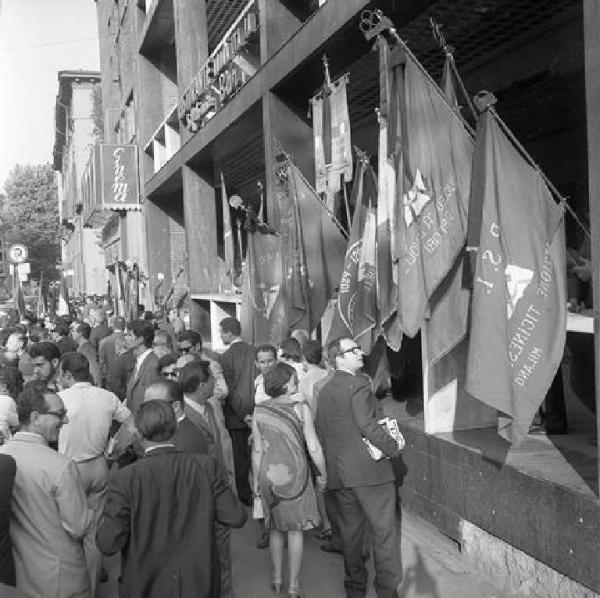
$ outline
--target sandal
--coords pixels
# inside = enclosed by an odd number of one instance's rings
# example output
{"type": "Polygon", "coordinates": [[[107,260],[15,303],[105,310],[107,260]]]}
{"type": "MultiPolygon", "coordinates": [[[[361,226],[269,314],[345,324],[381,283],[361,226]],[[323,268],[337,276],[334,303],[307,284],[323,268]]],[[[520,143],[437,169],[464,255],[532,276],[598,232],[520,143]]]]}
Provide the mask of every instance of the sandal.
{"type": "Polygon", "coordinates": [[[331,540],[332,536],[332,532],[331,528],[321,529],[317,534],[317,538],[320,540],[331,540]]]}

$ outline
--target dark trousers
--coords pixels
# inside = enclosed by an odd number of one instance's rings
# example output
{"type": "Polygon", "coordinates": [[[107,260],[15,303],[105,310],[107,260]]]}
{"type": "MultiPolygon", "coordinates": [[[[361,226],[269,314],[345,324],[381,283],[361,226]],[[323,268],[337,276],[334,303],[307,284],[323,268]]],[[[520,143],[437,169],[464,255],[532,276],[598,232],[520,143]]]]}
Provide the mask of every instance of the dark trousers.
{"type": "Polygon", "coordinates": [[[347,598],[364,598],[366,594],[367,580],[367,572],[363,557],[364,529],[365,523],[370,532],[370,537],[373,549],[376,576],[375,583],[378,598],[397,598],[396,589],[402,578],[402,567],[400,555],[400,547],[396,515],[396,489],[392,482],[386,484],[339,489],[334,491],[342,538],[345,570],[345,578],[344,582],[347,598]]]}
{"type": "Polygon", "coordinates": [[[230,437],[231,435],[234,463],[236,488],[239,499],[243,502],[249,504],[252,502],[252,493],[249,482],[250,464],[251,455],[249,443],[250,429],[247,427],[238,429],[229,429],[230,437]]]}

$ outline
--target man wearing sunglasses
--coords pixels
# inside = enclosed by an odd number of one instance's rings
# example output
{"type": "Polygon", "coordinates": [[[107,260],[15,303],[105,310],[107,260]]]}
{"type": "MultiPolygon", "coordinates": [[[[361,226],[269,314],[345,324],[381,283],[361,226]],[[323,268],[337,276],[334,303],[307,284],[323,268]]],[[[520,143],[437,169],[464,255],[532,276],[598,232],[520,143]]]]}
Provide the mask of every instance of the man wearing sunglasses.
{"type": "Polygon", "coordinates": [[[328,490],[332,492],[343,542],[343,552],[346,576],[344,582],[347,597],[357,598],[366,596],[367,574],[363,556],[364,529],[368,526],[374,554],[377,596],[388,598],[397,597],[397,588],[402,578],[399,541],[396,518],[396,494],[393,469],[388,458],[374,460],[363,440],[368,440],[383,452],[385,457],[396,457],[399,453],[399,445],[378,422],[384,415],[381,407],[371,390],[369,378],[360,372],[363,366],[363,352],[351,338],[339,338],[328,344],[328,359],[335,372],[319,392],[316,426],[324,450],[328,475],[328,490]]]}
{"type": "Polygon", "coordinates": [[[67,412],[60,397],[46,386],[43,380],[28,382],[18,399],[17,406],[21,428],[8,443],[0,447],[0,453],[12,456],[16,463],[17,474],[13,494],[11,527],[17,586],[26,595],[59,598],[70,596],[90,596],[90,583],[84,553],[83,538],[90,530],[93,515],[88,509],[80,476],[75,462],[51,449],[49,444],[57,441],[61,427],[68,422],[67,412]]]}

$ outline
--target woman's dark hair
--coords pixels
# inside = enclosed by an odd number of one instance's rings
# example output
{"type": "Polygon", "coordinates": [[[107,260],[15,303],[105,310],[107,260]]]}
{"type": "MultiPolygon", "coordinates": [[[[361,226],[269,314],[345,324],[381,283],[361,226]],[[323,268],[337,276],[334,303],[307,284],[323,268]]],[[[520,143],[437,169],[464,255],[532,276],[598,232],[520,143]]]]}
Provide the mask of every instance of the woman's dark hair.
{"type": "Polygon", "coordinates": [[[139,409],[135,418],[136,427],[144,439],[155,442],[161,442],[170,440],[176,432],[177,427],[177,423],[174,411],[170,403],[158,400],[154,400],[141,404],[139,409]]]}
{"type": "Polygon", "coordinates": [[[292,338],[287,338],[282,341],[280,345],[281,353],[281,357],[296,362],[302,362],[302,351],[301,347],[299,343],[296,339],[292,338]]]}
{"type": "Polygon", "coordinates": [[[291,378],[296,375],[296,370],[291,366],[282,362],[277,362],[271,370],[264,375],[264,389],[266,394],[273,398],[284,395],[287,391],[287,385],[291,378]]]}
{"type": "Polygon", "coordinates": [[[178,380],[182,388],[184,393],[191,393],[195,392],[200,384],[207,381],[210,376],[210,366],[209,361],[195,361],[188,363],[182,368],[180,370],[178,380]]]}
{"type": "Polygon", "coordinates": [[[305,358],[308,363],[312,364],[317,365],[321,364],[323,350],[320,342],[315,340],[308,340],[304,346],[303,352],[305,358]]]}

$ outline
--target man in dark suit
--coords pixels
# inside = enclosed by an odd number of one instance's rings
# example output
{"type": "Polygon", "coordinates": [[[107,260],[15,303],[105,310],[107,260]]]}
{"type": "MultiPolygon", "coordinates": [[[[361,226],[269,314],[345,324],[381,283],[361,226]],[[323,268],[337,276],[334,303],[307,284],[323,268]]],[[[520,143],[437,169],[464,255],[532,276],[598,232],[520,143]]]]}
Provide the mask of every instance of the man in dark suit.
{"type": "MultiPolygon", "coordinates": [[[[207,409],[206,418],[202,418],[195,409],[188,406],[189,399],[183,390],[194,388],[193,395],[201,395],[200,387],[212,390],[215,381],[209,379],[210,375],[207,362],[194,362],[186,365],[180,372],[181,383],[165,379],[153,384],[146,390],[145,401],[154,400],[162,400],[168,402],[173,409],[178,423],[173,442],[178,451],[209,455],[215,459],[218,471],[227,482],[228,478],[223,460],[218,432],[211,406],[205,402],[210,395],[210,391],[204,398],[204,405],[207,409]]],[[[220,568],[221,589],[221,598],[234,598],[232,579],[230,540],[229,527],[216,523],[215,531],[220,568]]]]}
{"type": "Polygon", "coordinates": [[[148,387],[145,392],[144,403],[154,400],[161,400],[170,404],[174,411],[177,422],[177,429],[173,437],[172,441],[178,451],[202,454],[208,454],[209,445],[203,433],[186,415],[184,408],[184,394],[181,385],[177,382],[173,380],[161,379],[148,387]]]}
{"type": "Polygon", "coordinates": [[[364,598],[366,593],[367,575],[363,557],[364,526],[368,527],[374,552],[377,597],[396,598],[397,587],[402,578],[399,540],[396,517],[396,493],[391,462],[386,457],[376,461],[371,455],[363,439],[367,439],[388,457],[399,455],[399,445],[378,422],[384,415],[380,405],[371,390],[369,378],[360,373],[363,363],[363,355],[356,343],[348,338],[333,340],[328,347],[328,360],[335,368],[335,373],[320,390],[316,422],[317,430],[324,450],[328,477],[328,488],[334,494],[343,543],[346,596],[350,598],[364,598]]]}
{"type": "Polygon", "coordinates": [[[117,350],[117,340],[122,344],[125,327],[125,320],[121,317],[115,317],[113,323],[114,331],[100,340],[98,347],[98,359],[103,382],[106,383],[109,367],[119,353],[117,350]]]}
{"type": "Polygon", "coordinates": [[[252,492],[249,484],[250,458],[249,440],[251,420],[254,404],[253,400],[255,372],[255,348],[241,339],[241,326],[239,321],[231,316],[220,321],[220,332],[223,343],[229,348],[218,358],[229,390],[224,407],[225,425],[231,437],[233,450],[236,485],[238,496],[246,504],[252,504],[252,492]]]}
{"type": "Polygon", "coordinates": [[[154,330],[152,323],[142,320],[134,320],[128,324],[125,336],[126,349],[131,350],[136,359],[135,366],[127,387],[127,406],[134,415],[144,400],[144,395],[148,386],[161,379],[158,369],[158,356],[153,352],[154,330]]]}
{"type": "Polygon", "coordinates": [[[13,487],[16,473],[16,467],[15,460],[9,455],[0,455],[0,584],[4,584],[15,587],[16,583],[12,546],[9,531],[11,516],[11,508],[13,487]]]}
{"type": "Polygon", "coordinates": [[[144,457],[128,467],[116,471],[111,480],[102,522],[96,537],[98,547],[106,556],[122,551],[120,598],[162,598],[166,596],[177,596],[181,598],[216,598],[220,596],[219,562],[215,545],[215,522],[234,527],[240,527],[246,522],[246,511],[217,470],[215,461],[210,456],[178,452],[172,440],[177,426],[174,411],[167,402],[154,400],[142,404],[137,412],[136,425],[142,437],[145,451],[144,457]]]}

